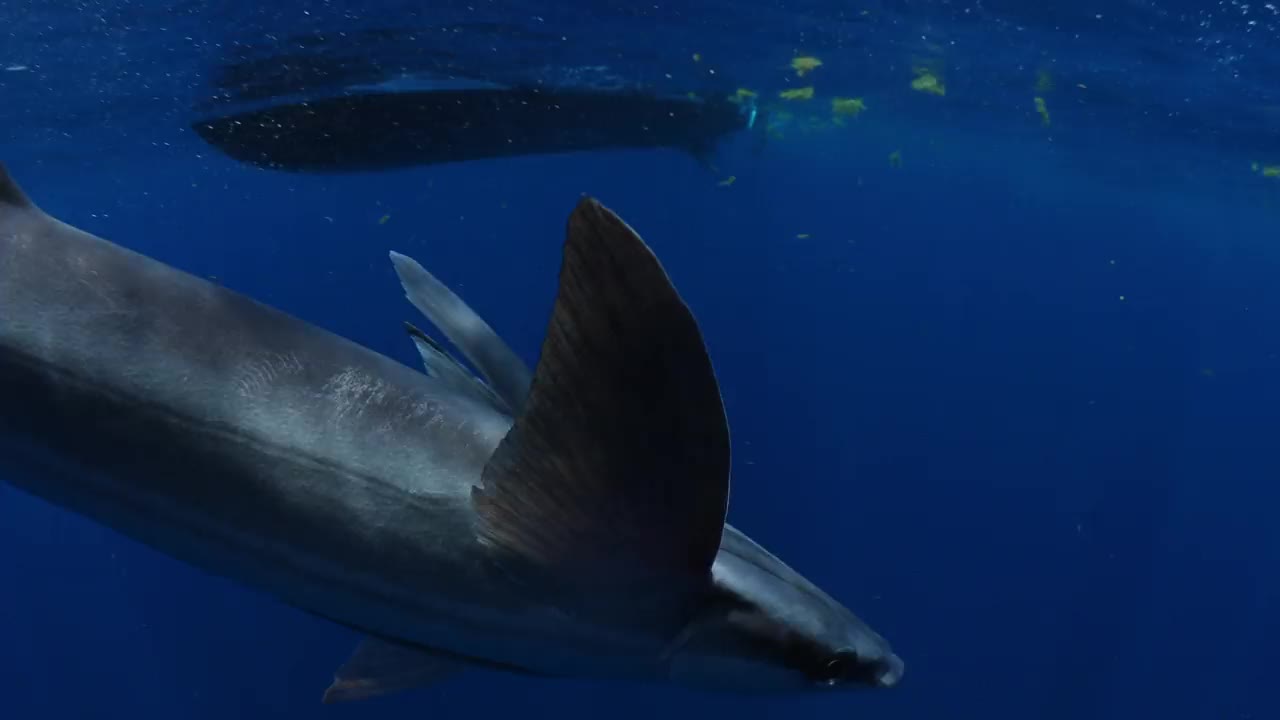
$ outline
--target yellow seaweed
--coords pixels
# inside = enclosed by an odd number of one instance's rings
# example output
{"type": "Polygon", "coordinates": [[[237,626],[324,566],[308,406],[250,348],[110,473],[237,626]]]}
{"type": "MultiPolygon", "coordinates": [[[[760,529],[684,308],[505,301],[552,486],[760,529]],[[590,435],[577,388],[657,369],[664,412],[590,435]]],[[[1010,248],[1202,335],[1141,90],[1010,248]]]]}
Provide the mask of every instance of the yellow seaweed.
{"type": "Polygon", "coordinates": [[[1036,92],[1042,95],[1046,94],[1053,89],[1054,85],[1052,78],[1046,70],[1040,70],[1037,75],[1037,80],[1035,86],[1036,92]]]}
{"type": "Polygon", "coordinates": [[[917,76],[911,83],[912,89],[940,96],[945,96],[945,86],[941,80],[931,72],[926,69],[917,69],[917,76]]]}
{"type": "Polygon", "coordinates": [[[1041,97],[1034,97],[1034,103],[1036,108],[1036,112],[1041,116],[1043,125],[1048,126],[1050,125],[1050,116],[1046,106],[1045,100],[1041,97]]]}
{"type": "Polygon", "coordinates": [[[822,61],[815,57],[811,56],[794,57],[790,63],[790,67],[796,72],[797,76],[802,77],[809,72],[823,65],[822,61]]]}
{"type": "Polygon", "coordinates": [[[814,94],[814,89],[811,85],[807,87],[788,90],[779,92],[779,98],[790,101],[799,100],[808,100],[813,98],[814,94]]]}
{"type": "Polygon", "coordinates": [[[866,106],[864,101],[861,97],[855,98],[849,98],[837,97],[832,99],[832,113],[838,118],[841,116],[856,117],[866,110],[866,106]]]}

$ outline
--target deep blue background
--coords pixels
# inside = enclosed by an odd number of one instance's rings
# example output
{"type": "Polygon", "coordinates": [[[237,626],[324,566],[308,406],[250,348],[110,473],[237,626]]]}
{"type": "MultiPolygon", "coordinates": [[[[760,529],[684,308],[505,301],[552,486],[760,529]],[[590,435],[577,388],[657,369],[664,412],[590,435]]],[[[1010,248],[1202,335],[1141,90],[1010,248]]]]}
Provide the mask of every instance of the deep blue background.
{"type": "MultiPolygon", "coordinates": [[[[1273,674],[1280,665],[1280,531],[1276,527],[1280,385],[1280,181],[1250,172],[1250,161],[1280,162],[1266,109],[1276,102],[1255,60],[1276,38],[1222,11],[1205,30],[1202,9],[1134,3],[1092,36],[1085,9],[982,8],[993,42],[951,61],[946,99],[908,90],[915,47],[882,61],[857,28],[816,42],[833,94],[867,94],[869,112],[846,127],[788,131],[756,155],[745,137],[727,142],[711,171],[670,150],[542,157],[353,176],[292,176],[239,167],[198,144],[171,112],[139,113],[54,132],[52,100],[24,127],[9,104],[3,158],[37,202],[61,219],[273,304],[413,365],[417,357],[399,322],[414,318],[386,257],[391,248],[417,257],[473,304],[532,364],[551,304],[565,219],[580,192],[593,193],[648,239],[697,315],[716,363],[734,434],[732,521],[852,607],[891,640],[908,663],[904,684],[888,692],[792,699],[739,699],[648,687],[524,679],[476,672],[428,690],[342,707],[320,706],[320,694],[357,639],[354,635],[154,553],[0,485],[0,718],[455,717],[544,711],[570,717],[798,716],[1048,718],[1266,718],[1280,715],[1273,674]],[[1054,57],[1053,125],[1042,127],[1028,103],[1043,48],[1074,43],[1136,52],[1123,68],[1088,51],[1054,57]],[[981,73],[978,61],[1020,54],[1015,91],[981,73]],[[1186,97],[1210,95],[1240,113],[1170,113],[1186,97]],[[1107,97],[1145,97],[1131,105],[1088,100],[1100,74],[1126,78],[1107,97]],[[1225,43],[1245,60],[1210,53],[1225,43]]],[[[902,32],[968,39],[976,32],[959,8],[876,4],[902,32]]],[[[828,5],[760,6],[771,27],[794,12],[792,38],[780,27],[765,45],[806,49],[828,5]]],[[[670,55],[731,45],[703,12],[663,20],[692,39],[670,55]]],[[[770,90],[791,86],[784,53],[769,59],[771,76],[752,75],[750,43],[740,44],[742,85],[770,90]]],[[[40,82],[19,88],[14,71],[0,78],[1,98],[39,98],[40,82]]],[[[616,7],[609,28],[629,19],[616,7]]]]}

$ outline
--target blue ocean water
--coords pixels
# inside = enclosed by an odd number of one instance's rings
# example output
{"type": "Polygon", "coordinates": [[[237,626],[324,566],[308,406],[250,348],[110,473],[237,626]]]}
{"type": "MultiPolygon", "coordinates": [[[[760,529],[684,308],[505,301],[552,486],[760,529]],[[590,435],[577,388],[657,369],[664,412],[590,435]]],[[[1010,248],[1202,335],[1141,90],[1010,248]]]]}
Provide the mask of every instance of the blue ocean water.
{"type": "Polygon", "coordinates": [[[0,158],[44,209],[70,223],[274,305],[412,365],[418,360],[400,322],[415,319],[386,256],[390,249],[412,254],[460,292],[532,364],[553,298],[566,216],[582,192],[599,197],[646,237],[697,316],[716,366],[734,436],[731,520],[866,618],[907,661],[906,679],[892,690],[782,698],[716,696],[666,688],[469,673],[429,689],[351,705],[321,706],[320,696],[357,635],[155,553],[90,522],[0,486],[0,718],[500,716],[540,709],[566,717],[797,716],[1047,718],[1272,718],[1280,713],[1271,675],[1280,664],[1280,530],[1275,529],[1280,348],[1280,12],[1263,2],[765,2],[631,3],[115,1],[64,3],[7,0],[0,8],[0,158]],[[358,174],[290,174],[247,167],[219,155],[189,129],[234,87],[284,95],[430,73],[511,78],[549,67],[595,82],[626,82],[674,93],[753,92],[769,113],[767,143],[743,133],[724,141],[709,166],[667,149],[533,156],[358,174]],[[833,98],[862,98],[857,115],[833,114],[833,98]],[[802,75],[790,63],[807,56],[823,63],[802,75]],[[786,101],[779,93],[809,87],[813,97],[786,101]]]}

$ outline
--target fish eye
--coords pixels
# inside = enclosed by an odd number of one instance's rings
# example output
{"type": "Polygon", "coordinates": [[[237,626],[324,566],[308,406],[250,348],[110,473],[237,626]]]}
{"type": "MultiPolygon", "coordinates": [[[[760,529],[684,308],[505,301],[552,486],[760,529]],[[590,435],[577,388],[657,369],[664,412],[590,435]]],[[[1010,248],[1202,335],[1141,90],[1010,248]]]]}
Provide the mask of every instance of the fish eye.
{"type": "Polygon", "coordinates": [[[848,679],[857,673],[859,658],[856,653],[849,651],[841,651],[830,657],[822,665],[816,674],[815,678],[818,682],[829,685],[833,685],[840,681],[848,679]]]}

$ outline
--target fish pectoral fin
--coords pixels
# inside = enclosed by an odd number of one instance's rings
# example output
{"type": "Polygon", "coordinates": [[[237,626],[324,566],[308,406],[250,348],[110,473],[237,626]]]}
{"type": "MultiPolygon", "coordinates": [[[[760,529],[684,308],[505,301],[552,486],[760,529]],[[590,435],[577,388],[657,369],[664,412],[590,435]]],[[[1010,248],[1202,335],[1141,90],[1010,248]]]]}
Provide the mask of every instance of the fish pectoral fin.
{"type": "Polygon", "coordinates": [[[429,686],[468,667],[465,661],[413,646],[370,636],[361,641],[350,658],[336,671],[334,680],[324,694],[323,703],[332,703],[366,699],[405,690],[429,686]]]}
{"type": "Polygon", "coordinates": [[[489,384],[510,408],[517,412],[523,407],[530,382],[531,373],[523,361],[501,338],[484,319],[456,294],[413,259],[392,251],[390,256],[407,297],[484,376],[489,384]]]}
{"type": "Polygon", "coordinates": [[[730,442],[724,408],[711,362],[695,319],[650,248],[628,225],[594,199],[583,198],[569,218],[556,300],[525,407],[485,467],[480,484],[472,490],[482,540],[505,556],[527,562],[543,575],[569,582],[572,590],[592,583],[659,603],[677,600],[682,591],[702,591],[719,548],[729,496],[730,442]]]}
{"type": "Polygon", "coordinates": [[[714,159],[716,154],[716,148],[714,144],[709,142],[694,142],[682,147],[685,152],[696,161],[699,166],[705,171],[712,172],[716,172],[714,159]]]}
{"type": "Polygon", "coordinates": [[[496,394],[493,389],[465,368],[436,341],[411,323],[405,322],[404,324],[423,361],[427,374],[445,384],[455,391],[470,396],[506,413],[512,412],[508,404],[496,394]]]}

